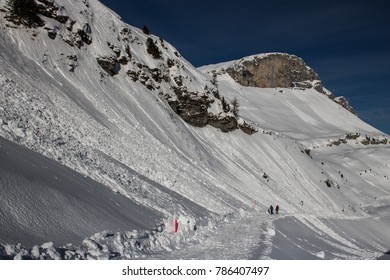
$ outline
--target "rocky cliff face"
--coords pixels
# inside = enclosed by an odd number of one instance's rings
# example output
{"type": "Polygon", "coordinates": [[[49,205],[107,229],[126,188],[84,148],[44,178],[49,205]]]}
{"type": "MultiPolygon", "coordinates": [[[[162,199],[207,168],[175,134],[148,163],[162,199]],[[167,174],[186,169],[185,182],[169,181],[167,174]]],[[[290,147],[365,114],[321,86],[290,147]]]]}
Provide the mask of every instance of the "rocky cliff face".
{"type": "Polygon", "coordinates": [[[337,97],[332,100],[339,104],[344,108],[351,112],[352,113],[356,115],[357,115],[355,111],[351,105],[349,103],[345,97],[342,96],[338,97],[337,97]]]}
{"type": "Polygon", "coordinates": [[[275,88],[279,87],[286,88],[314,88],[323,93],[323,91],[320,79],[317,73],[309,67],[306,64],[302,59],[295,56],[281,53],[272,53],[270,54],[254,56],[239,60],[226,70],[229,75],[240,84],[246,86],[250,86],[264,88],[275,88]]]}

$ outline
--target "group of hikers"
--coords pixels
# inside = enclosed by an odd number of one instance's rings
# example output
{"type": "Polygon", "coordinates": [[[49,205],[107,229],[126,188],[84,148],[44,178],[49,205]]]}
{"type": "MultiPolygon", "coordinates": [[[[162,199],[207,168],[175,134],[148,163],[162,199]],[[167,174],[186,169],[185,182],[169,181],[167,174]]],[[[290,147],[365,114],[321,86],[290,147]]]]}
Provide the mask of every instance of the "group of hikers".
{"type": "Polygon", "coordinates": [[[271,205],[268,210],[268,213],[272,215],[275,214],[277,214],[279,213],[279,205],[276,205],[275,209],[275,213],[274,212],[274,207],[271,205]]]}
{"type": "MultiPolygon", "coordinates": [[[[279,205],[276,205],[275,208],[271,205],[268,209],[268,213],[272,215],[274,214],[278,214],[279,213],[279,209],[280,209],[279,205]]],[[[301,200],[299,204],[302,206],[303,206],[304,202],[302,201],[301,200]]]]}

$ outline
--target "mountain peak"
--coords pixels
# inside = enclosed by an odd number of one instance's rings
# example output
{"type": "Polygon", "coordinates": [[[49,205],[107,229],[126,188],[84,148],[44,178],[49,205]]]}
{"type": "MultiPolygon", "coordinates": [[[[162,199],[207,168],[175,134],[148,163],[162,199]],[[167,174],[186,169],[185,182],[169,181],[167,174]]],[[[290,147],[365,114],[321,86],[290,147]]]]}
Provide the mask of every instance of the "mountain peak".
{"type": "Polygon", "coordinates": [[[258,54],[245,57],[240,59],[222,63],[200,67],[200,71],[208,72],[228,73],[231,78],[240,85],[245,86],[261,88],[289,88],[301,90],[312,89],[324,94],[330,99],[337,103],[352,113],[356,115],[355,111],[344,97],[338,99],[330,92],[323,87],[322,82],[318,74],[312,68],[308,66],[302,58],[292,54],[277,52],[258,54]]]}
{"type": "Polygon", "coordinates": [[[285,53],[267,53],[264,54],[249,56],[236,61],[227,68],[226,71],[235,81],[242,85],[264,88],[275,88],[279,87],[286,88],[313,88],[322,93],[324,92],[319,76],[316,72],[312,69],[299,57],[285,53]]]}

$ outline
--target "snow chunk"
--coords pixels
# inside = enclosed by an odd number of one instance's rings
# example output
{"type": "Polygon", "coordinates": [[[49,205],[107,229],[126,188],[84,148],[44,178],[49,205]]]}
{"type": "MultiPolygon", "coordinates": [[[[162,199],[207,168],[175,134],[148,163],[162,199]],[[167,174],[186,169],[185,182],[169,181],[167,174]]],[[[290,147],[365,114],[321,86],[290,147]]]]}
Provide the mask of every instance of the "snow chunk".
{"type": "Polygon", "coordinates": [[[319,251],[321,252],[316,253],[316,256],[319,258],[324,259],[325,257],[325,252],[323,251],[319,251]]]}

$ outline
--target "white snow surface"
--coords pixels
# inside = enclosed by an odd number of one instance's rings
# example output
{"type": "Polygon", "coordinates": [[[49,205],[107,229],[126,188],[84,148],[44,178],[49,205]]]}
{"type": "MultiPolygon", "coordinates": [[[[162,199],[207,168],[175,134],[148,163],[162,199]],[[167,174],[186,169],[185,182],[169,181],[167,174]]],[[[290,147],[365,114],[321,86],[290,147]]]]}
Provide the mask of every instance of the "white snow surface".
{"type": "MultiPolygon", "coordinates": [[[[189,125],[173,112],[163,97],[167,95],[173,100],[177,77],[190,92],[206,96],[205,87],[212,88],[210,70],[219,70],[232,62],[197,69],[184,59],[173,46],[154,35],[146,35],[140,30],[121,21],[120,17],[97,1],[54,0],[60,12],[76,22],[72,29],[90,25],[92,42],[79,47],[70,45],[64,40],[75,35],[64,25],[53,19],[45,18],[46,26],[42,28],[17,27],[0,16],[0,117],[1,157],[0,255],[15,258],[67,259],[98,258],[265,258],[376,258],[390,249],[388,207],[390,200],[390,148],[388,136],[367,124],[324,95],[312,89],[266,89],[243,87],[221,72],[217,76],[217,86],[220,94],[230,103],[236,97],[239,103],[239,122],[247,122],[257,129],[257,133],[248,136],[239,129],[226,134],[210,126],[199,128],[189,125]],[[127,65],[121,65],[118,74],[110,76],[98,64],[96,58],[100,56],[126,56],[127,45],[131,54],[127,65]],[[153,38],[161,53],[161,59],[155,59],[147,52],[146,43],[148,37],[153,38]],[[144,85],[140,80],[134,81],[127,75],[127,71],[143,71],[148,78],[144,85]],[[265,214],[268,206],[279,204],[283,214],[274,218],[265,214]],[[170,79],[154,81],[148,69],[156,68],[170,79]],[[172,227],[173,219],[178,219],[180,231],[174,235],[172,227]],[[48,38],[47,29],[56,29],[56,39],[48,38]],[[35,153],[16,147],[8,141],[22,145],[35,153]]],[[[219,101],[215,100],[209,112],[224,115],[219,101]]],[[[6,0],[0,0],[1,7],[5,6],[6,0]]]]}

